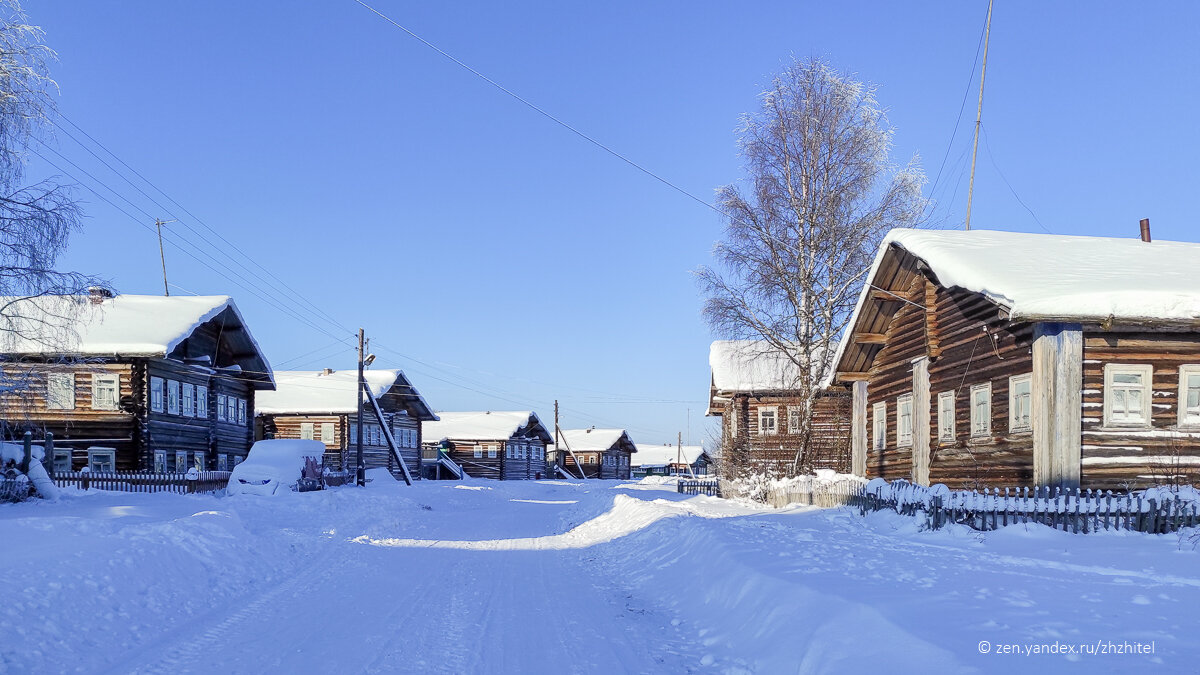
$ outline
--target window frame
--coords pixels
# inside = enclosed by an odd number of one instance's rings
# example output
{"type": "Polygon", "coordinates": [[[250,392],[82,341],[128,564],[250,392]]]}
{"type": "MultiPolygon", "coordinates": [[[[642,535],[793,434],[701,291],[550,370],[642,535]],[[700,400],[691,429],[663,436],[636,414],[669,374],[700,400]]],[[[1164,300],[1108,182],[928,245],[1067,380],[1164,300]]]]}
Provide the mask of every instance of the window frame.
{"type": "Polygon", "coordinates": [[[760,406],[757,408],[758,418],[758,436],[774,436],[779,434],[779,421],[778,406],[760,406]],[[765,413],[769,413],[769,416],[772,421],[771,431],[767,432],[763,422],[766,417],[765,413]]]}
{"type": "Polygon", "coordinates": [[[992,397],[992,384],[990,380],[988,382],[972,385],[970,392],[970,438],[985,438],[992,436],[992,416],[993,412],[992,397]],[[985,416],[986,428],[982,431],[977,431],[976,418],[976,394],[979,392],[986,392],[986,418],[985,416]]]}
{"type": "Polygon", "coordinates": [[[896,447],[901,448],[912,447],[913,443],[913,418],[914,414],[913,397],[912,392],[898,396],[896,399],[896,447]],[[905,426],[902,422],[907,419],[907,435],[905,433],[905,426]],[[907,418],[904,416],[905,407],[907,407],[907,418]]]}
{"type": "Polygon", "coordinates": [[[956,413],[956,392],[952,390],[940,392],[938,395],[938,442],[954,442],[957,438],[956,413]],[[947,411],[944,407],[945,401],[949,401],[949,410],[947,416],[947,411]],[[947,425],[949,428],[949,434],[947,435],[947,425]]]}
{"type": "Polygon", "coordinates": [[[56,447],[53,452],[52,461],[52,467],[55,472],[68,472],[72,471],[73,465],[73,452],[70,448],[56,447]],[[63,457],[65,454],[65,464],[64,466],[63,457]]]}
{"type": "Polygon", "coordinates": [[[174,452],[175,460],[175,473],[186,473],[189,467],[187,451],[178,450],[174,452]]]}
{"type": "Polygon", "coordinates": [[[796,406],[791,405],[786,406],[787,426],[787,434],[796,434],[798,429],[801,425],[800,422],[800,418],[803,410],[802,406],[796,406]]]}
{"type": "Polygon", "coordinates": [[[191,466],[195,467],[197,471],[207,471],[206,465],[207,459],[207,452],[203,451],[197,451],[193,453],[191,466]]]}
{"type": "Polygon", "coordinates": [[[209,419],[208,408],[208,389],[207,385],[196,385],[196,398],[195,417],[203,419],[209,419]]]}
{"type": "Polygon", "coordinates": [[[336,431],[335,424],[331,422],[322,422],[321,425],[320,437],[321,442],[328,444],[336,443],[336,431]]]}
{"type": "Polygon", "coordinates": [[[498,454],[498,449],[495,444],[489,444],[487,450],[487,455],[489,459],[493,459],[497,458],[498,454]]]}
{"type": "Polygon", "coordinates": [[[482,444],[475,444],[473,448],[473,457],[478,459],[483,458],[483,454],[484,450],[482,444]]]}
{"type": "Polygon", "coordinates": [[[1105,428],[1139,429],[1148,429],[1152,427],[1153,415],[1153,368],[1152,364],[1108,363],[1104,365],[1103,395],[1103,423],[1105,428]],[[1143,394],[1143,406],[1142,411],[1144,420],[1138,421],[1114,420],[1112,414],[1115,395],[1118,389],[1130,389],[1127,385],[1118,386],[1113,383],[1113,377],[1119,374],[1137,374],[1143,376],[1143,383],[1141,387],[1143,394]]]}
{"type": "Polygon", "coordinates": [[[1200,364],[1184,364],[1179,367],[1179,376],[1177,406],[1177,426],[1182,429],[1193,429],[1200,428],[1200,406],[1198,409],[1196,420],[1189,421],[1187,417],[1187,379],[1188,375],[1200,376],[1200,364]]]}
{"type": "Polygon", "coordinates": [[[300,425],[299,435],[301,440],[315,440],[315,424],[312,422],[301,422],[300,425]]]}
{"type": "Polygon", "coordinates": [[[91,447],[87,448],[88,458],[87,466],[92,473],[116,473],[116,468],[115,460],[116,458],[116,449],[104,447],[91,447]],[[98,457],[108,457],[111,469],[99,469],[95,468],[95,464],[98,457]]]}
{"type": "Polygon", "coordinates": [[[195,385],[190,383],[182,383],[181,404],[182,415],[186,417],[195,417],[195,402],[196,397],[195,392],[195,385]]]}
{"type": "Polygon", "coordinates": [[[228,453],[217,453],[217,471],[229,471],[228,453]]]}
{"type": "Polygon", "coordinates": [[[1009,433],[1032,432],[1032,373],[1010,376],[1008,393],[1009,401],[1009,433]],[[1017,384],[1023,382],[1029,384],[1028,401],[1028,417],[1026,423],[1019,424],[1016,417],[1018,399],[1016,393],[1017,384]]]}
{"type": "Polygon", "coordinates": [[[248,409],[247,400],[243,398],[239,398],[237,401],[237,406],[238,424],[245,426],[247,422],[247,411],[248,409]]]}
{"type": "Polygon", "coordinates": [[[92,376],[92,396],[91,409],[101,411],[120,411],[120,375],[116,373],[94,373],[92,376]],[[101,389],[101,382],[111,383],[113,395],[111,406],[101,405],[101,399],[98,393],[101,389]]]}
{"type": "Polygon", "coordinates": [[[172,415],[179,415],[181,412],[181,383],[176,380],[166,380],[166,413],[172,415]]]}
{"type": "Polygon", "coordinates": [[[162,377],[150,376],[150,412],[165,413],[165,381],[162,377]]]}
{"type": "Polygon", "coordinates": [[[886,449],[887,432],[887,409],[886,402],[878,402],[873,405],[872,410],[872,432],[871,445],[873,450],[880,451],[886,449]]]}
{"type": "Polygon", "coordinates": [[[46,406],[48,410],[76,410],[76,395],[75,372],[52,372],[47,374],[46,391],[46,406]],[[65,401],[59,401],[59,395],[64,396],[69,393],[69,406],[65,405],[65,401]],[[60,394],[53,394],[57,388],[60,394]],[[70,385],[64,385],[67,381],[70,385]]]}
{"type": "Polygon", "coordinates": [[[228,396],[225,394],[218,393],[216,400],[217,404],[216,405],[216,417],[218,422],[227,422],[227,402],[228,396]]]}

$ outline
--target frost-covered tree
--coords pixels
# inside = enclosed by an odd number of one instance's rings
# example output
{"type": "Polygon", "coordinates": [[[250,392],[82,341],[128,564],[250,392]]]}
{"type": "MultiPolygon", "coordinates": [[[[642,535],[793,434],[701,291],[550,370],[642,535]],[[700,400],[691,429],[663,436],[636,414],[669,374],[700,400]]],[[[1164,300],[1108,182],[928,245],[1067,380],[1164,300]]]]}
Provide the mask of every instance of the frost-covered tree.
{"type": "Polygon", "coordinates": [[[813,404],[882,236],[891,228],[917,225],[925,205],[921,190],[926,179],[915,158],[902,167],[892,163],[893,130],[871,87],[833,69],[817,58],[790,63],[761,95],[758,112],[743,116],[739,130],[739,144],[746,175],[742,182],[719,188],[716,201],[727,222],[723,239],[714,249],[716,266],[699,269],[699,282],[707,298],[703,313],[712,330],[723,337],[759,340],[763,348],[783,353],[797,368],[793,390],[800,413],[800,429],[795,430],[793,473],[810,469],[813,404]]]}
{"type": "Polygon", "coordinates": [[[14,339],[32,339],[48,343],[62,338],[70,323],[72,303],[60,303],[55,311],[47,312],[44,304],[23,300],[42,296],[82,294],[98,280],[83,274],[57,269],[58,258],[67,246],[70,235],[80,228],[80,210],[70,188],[52,178],[26,183],[25,167],[30,144],[52,131],[55,107],[52,95],[57,87],[49,75],[48,64],[56,55],[43,41],[44,31],[30,23],[17,0],[0,0],[0,297],[0,350],[14,339]],[[25,316],[35,307],[37,316],[25,316]]]}

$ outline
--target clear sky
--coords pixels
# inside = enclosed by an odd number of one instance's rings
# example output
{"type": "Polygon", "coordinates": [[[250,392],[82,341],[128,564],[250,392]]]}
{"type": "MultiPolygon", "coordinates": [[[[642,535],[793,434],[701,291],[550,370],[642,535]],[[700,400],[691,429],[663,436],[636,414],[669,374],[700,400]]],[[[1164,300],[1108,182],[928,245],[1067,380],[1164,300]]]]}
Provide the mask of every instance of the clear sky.
{"type": "MultiPolygon", "coordinates": [[[[41,153],[136,216],[136,221],[82,189],[88,218],[62,263],[110,279],[119,292],[160,294],[163,284],[152,218],[181,218],[167,229],[203,247],[228,280],[168,243],[166,254],[172,293],[231,294],[277,369],[353,368],[352,330],[365,326],[380,367],[402,367],[437,410],[533,408],[549,423],[555,397],[562,402],[562,426],[622,426],[640,443],[704,439],[709,341],[691,271],[708,261],[722,227],[715,213],[559,127],[353,2],[26,1],[26,9],[60,57],[53,67],[63,114],[191,212],[188,216],[94,146],[90,146],[160,202],[157,206],[61,132],[52,147],[138,206],[128,205],[50,152],[41,153]],[[250,273],[243,253],[264,266],[250,273]]],[[[984,0],[945,2],[794,2],[426,3],[374,0],[374,7],[537,105],[703,200],[741,176],[733,129],[770,76],[791,56],[818,55],[874,84],[896,127],[896,161],[920,154],[943,226],[962,223],[979,73],[972,74],[987,6],[984,0]]],[[[1200,3],[1001,2],[993,18],[973,223],[976,228],[1136,237],[1138,218],[1150,217],[1156,239],[1200,240],[1195,110],[1200,109],[1200,3]]],[[[32,176],[56,172],[33,156],[32,176]]]]}

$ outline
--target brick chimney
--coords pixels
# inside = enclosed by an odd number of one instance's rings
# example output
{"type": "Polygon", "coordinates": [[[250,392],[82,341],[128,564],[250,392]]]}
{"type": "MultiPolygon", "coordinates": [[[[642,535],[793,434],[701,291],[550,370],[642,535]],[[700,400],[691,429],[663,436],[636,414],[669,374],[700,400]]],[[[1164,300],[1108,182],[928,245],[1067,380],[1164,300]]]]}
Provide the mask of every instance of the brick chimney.
{"type": "Polygon", "coordinates": [[[1140,220],[1140,237],[1143,242],[1151,242],[1150,223],[1148,218],[1144,218],[1140,220]]]}
{"type": "Polygon", "coordinates": [[[113,295],[111,291],[105,288],[98,286],[92,286],[88,288],[89,299],[91,304],[98,305],[107,299],[111,299],[113,295]]]}
{"type": "Polygon", "coordinates": [[[324,376],[330,375],[334,373],[334,370],[330,368],[324,368],[321,373],[321,375],[326,375],[324,376]]]}

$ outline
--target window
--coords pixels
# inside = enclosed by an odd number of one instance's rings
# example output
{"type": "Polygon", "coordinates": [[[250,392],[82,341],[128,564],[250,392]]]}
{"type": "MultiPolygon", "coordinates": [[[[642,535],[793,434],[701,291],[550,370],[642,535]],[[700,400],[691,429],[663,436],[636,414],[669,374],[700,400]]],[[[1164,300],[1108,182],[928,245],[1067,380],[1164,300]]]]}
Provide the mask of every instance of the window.
{"type": "Polygon", "coordinates": [[[991,382],[973,385],[971,389],[971,437],[977,437],[989,436],[991,432],[991,382]]]}
{"type": "Polygon", "coordinates": [[[488,458],[494,459],[497,458],[498,450],[495,444],[488,444],[488,458]]]}
{"type": "Polygon", "coordinates": [[[220,453],[217,457],[217,471],[229,471],[228,455],[224,453],[220,453]]]}
{"type": "Polygon", "coordinates": [[[1178,422],[1180,426],[1200,426],[1200,365],[1185,365],[1180,367],[1178,399],[1179,403],[1179,417],[1178,422]]]}
{"type": "Polygon", "coordinates": [[[802,409],[798,406],[787,406],[787,433],[793,434],[799,433],[802,425],[802,409]]]}
{"type": "Polygon", "coordinates": [[[118,410],[119,392],[119,376],[115,374],[93,374],[92,379],[92,410],[118,410]]]}
{"type": "Polygon", "coordinates": [[[177,451],[174,453],[175,457],[175,471],[181,473],[188,471],[188,459],[186,451],[177,451]]]}
{"type": "Polygon", "coordinates": [[[72,450],[63,448],[55,448],[53,455],[53,470],[56,472],[70,472],[72,469],[72,450]]]}
{"type": "Polygon", "coordinates": [[[1031,374],[1026,374],[1011,377],[1009,381],[1009,432],[1031,431],[1031,374]]]}
{"type": "Polygon", "coordinates": [[[955,400],[956,396],[954,391],[948,391],[939,393],[938,400],[938,440],[944,442],[952,442],[956,440],[955,415],[955,400]]]}
{"type": "Polygon", "coordinates": [[[237,423],[237,417],[236,398],[232,396],[226,396],[226,421],[232,423],[237,423]]]}
{"type": "Polygon", "coordinates": [[[517,459],[526,459],[526,446],[522,444],[517,446],[517,459]]]}
{"type": "Polygon", "coordinates": [[[167,398],[166,411],[168,414],[177,415],[180,413],[180,382],[173,380],[167,380],[166,385],[167,398]]]}
{"type": "Polygon", "coordinates": [[[474,454],[473,452],[475,458],[483,458],[483,446],[477,443],[474,447],[474,454]]]}
{"type": "Polygon", "coordinates": [[[913,435],[912,419],[913,413],[913,399],[912,394],[906,394],[897,398],[897,416],[896,437],[897,447],[906,447],[912,445],[913,435]]]}
{"type": "Polygon", "coordinates": [[[759,436],[772,435],[778,434],[777,417],[777,407],[761,407],[758,409],[759,429],[759,436]]]}
{"type": "Polygon", "coordinates": [[[886,446],[886,403],[878,403],[873,405],[873,442],[872,447],[876,450],[883,450],[886,446]]]}
{"type": "Polygon", "coordinates": [[[300,438],[304,440],[314,440],[314,423],[308,422],[302,422],[300,425],[300,438]]]}
{"type": "Polygon", "coordinates": [[[237,403],[238,407],[237,411],[238,415],[238,424],[245,425],[247,421],[247,401],[244,399],[238,399],[237,403]]]}
{"type": "Polygon", "coordinates": [[[334,423],[326,422],[321,424],[321,436],[320,440],[325,443],[333,443],[335,440],[335,428],[334,423]]]}
{"type": "Polygon", "coordinates": [[[152,412],[164,412],[165,408],[164,403],[165,396],[164,389],[164,379],[157,377],[150,377],[150,404],[152,412]]]}
{"type": "Polygon", "coordinates": [[[207,386],[197,385],[196,390],[197,394],[196,403],[196,417],[207,419],[208,417],[208,390],[207,386]]]}
{"type": "Polygon", "coordinates": [[[197,471],[207,471],[207,457],[205,452],[195,452],[193,456],[193,465],[197,471]]]}
{"type": "Polygon", "coordinates": [[[88,449],[88,467],[91,472],[113,472],[116,470],[115,465],[115,448],[108,448],[93,447],[88,449]]]}
{"type": "Polygon", "coordinates": [[[154,469],[155,473],[163,473],[167,472],[167,456],[166,451],[154,451],[154,469]]]}
{"type": "Polygon", "coordinates": [[[240,455],[233,455],[233,465],[235,467],[244,461],[245,457],[240,455]]]}
{"type": "Polygon", "coordinates": [[[514,455],[514,446],[510,444],[506,444],[506,459],[513,459],[514,455]]]}
{"type": "Polygon", "coordinates": [[[217,421],[226,421],[227,407],[227,396],[223,394],[217,394],[217,421]]]}
{"type": "Polygon", "coordinates": [[[195,417],[195,385],[185,382],[182,386],[182,412],[185,417],[195,417]]]}
{"type": "Polygon", "coordinates": [[[47,383],[47,409],[70,410],[75,408],[75,382],[73,373],[49,373],[47,383]]]}
{"type": "Polygon", "coordinates": [[[1105,366],[1104,395],[1104,422],[1106,426],[1132,426],[1149,427],[1151,420],[1152,365],[1109,364],[1105,366]]]}

